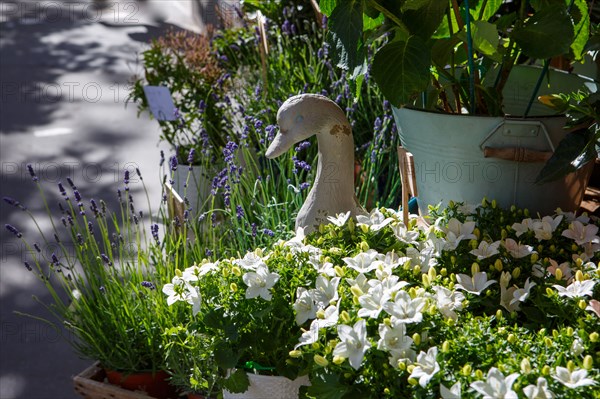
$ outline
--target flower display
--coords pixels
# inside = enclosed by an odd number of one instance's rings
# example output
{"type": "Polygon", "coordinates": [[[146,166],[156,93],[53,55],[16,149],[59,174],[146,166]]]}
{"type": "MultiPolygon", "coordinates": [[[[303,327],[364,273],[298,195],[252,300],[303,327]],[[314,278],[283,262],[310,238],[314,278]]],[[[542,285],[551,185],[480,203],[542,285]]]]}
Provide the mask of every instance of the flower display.
{"type": "MultiPolygon", "coordinates": [[[[597,249],[586,252],[585,246],[598,240],[563,233],[572,229],[575,217],[564,213],[536,220],[520,209],[503,210],[484,200],[480,206],[453,204],[443,210],[431,210],[429,224],[419,223],[413,218],[405,226],[396,210],[378,209],[358,221],[340,214],[308,236],[301,229],[294,238],[279,242],[269,250],[256,250],[241,257],[197,266],[197,271],[209,270],[196,280],[187,279],[185,283],[197,288],[202,301],[199,314],[191,317],[188,327],[215,334],[223,367],[243,369],[246,364],[267,366],[268,372],[294,377],[308,373],[312,385],[301,389],[306,398],[334,397],[394,398],[399,397],[441,398],[597,398],[596,391],[588,389],[600,383],[598,317],[594,310],[600,296],[600,274],[596,259],[597,249]]],[[[222,385],[243,382],[242,375],[232,374],[222,385]]],[[[581,222],[581,231],[596,231],[586,227],[595,220],[581,222]]],[[[189,304],[184,294],[178,302],[189,304]]],[[[164,294],[173,296],[168,285],[164,294]]]]}

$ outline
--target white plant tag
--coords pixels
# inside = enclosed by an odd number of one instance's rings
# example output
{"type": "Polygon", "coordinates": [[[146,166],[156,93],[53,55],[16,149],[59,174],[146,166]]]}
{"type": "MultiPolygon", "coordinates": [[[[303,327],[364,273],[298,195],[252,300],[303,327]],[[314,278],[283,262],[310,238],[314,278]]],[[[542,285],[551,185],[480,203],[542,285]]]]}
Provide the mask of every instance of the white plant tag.
{"type": "Polygon", "coordinates": [[[155,118],[160,121],[172,121],[176,119],[174,114],[175,106],[172,99],[171,94],[168,88],[164,86],[144,86],[143,89],[149,105],[150,110],[155,118]]]}

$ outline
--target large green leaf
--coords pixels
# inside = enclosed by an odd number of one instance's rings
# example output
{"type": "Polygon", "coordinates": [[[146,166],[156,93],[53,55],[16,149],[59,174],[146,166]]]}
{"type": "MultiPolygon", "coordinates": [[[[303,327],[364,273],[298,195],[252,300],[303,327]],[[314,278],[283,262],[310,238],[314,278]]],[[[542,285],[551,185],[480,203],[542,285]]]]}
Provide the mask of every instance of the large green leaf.
{"type": "Polygon", "coordinates": [[[327,16],[329,17],[335,8],[337,4],[337,0],[320,0],[319,3],[319,7],[322,13],[327,16]]]}
{"type": "Polygon", "coordinates": [[[393,42],[386,45],[375,54],[372,69],[373,77],[386,98],[394,105],[399,106],[408,102],[411,96],[426,89],[429,84],[431,57],[430,52],[423,40],[416,36],[411,36],[406,40],[393,42]]]}
{"type": "Polygon", "coordinates": [[[430,0],[405,0],[401,7],[402,11],[411,10],[416,10],[424,6],[426,6],[432,1],[430,0]]]}
{"type": "Polygon", "coordinates": [[[520,46],[524,54],[530,57],[541,59],[545,59],[568,53],[574,37],[574,31],[572,21],[564,6],[550,6],[542,9],[527,20],[524,26],[519,28],[515,28],[513,32],[512,37],[516,43],[520,46]]]}
{"type": "MultiPolygon", "coordinates": [[[[502,58],[498,51],[498,46],[500,42],[499,34],[495,25],[485,21],[475,21],[471,23],[471,33],[474,47],[476,51],[493,59],[496,61],[500,62],[502,58]]],[[[457,35],[462,41],[466,41],[466,31],[464,30],[457,35]]]]}
{"type": "Polygon", "coordinates": [[[421,36],[424,40],[428,40],[438,29],[445,18],[448,5],[448,1],[433,0],[429,0],[416,9],[410,9],[405,11],[402,16],[402,21],[408,29],[412,35],[421,36]]]}
{"type": "Polygon", "coordinates": [[[310,396],[321,399],[342,399],[347,393],[349,388],[348,385],[340,383],[339,376],[332,374],[319,374],[311,378],[311,386],[307,388],[307,392],[310,396]]]}
{"type": "Polygon", "coordinates": [[[230,369],[236,367],[239,360],[239,355],[235,353],[229,346],[225,344],[221,344],[215,349],[214,353],[216,361],[220,368],[226,369],[230,369]]]}
{"type": "Polygon", "coordinates": [[[483,0],[478,2],[476,6],[471,10],[471,14],[475,20],[487,21],[493,16],[494,16],[504,1],[500,0],[491,0],[483,1],[483,0]]]}
{"type": "Polygon", "coordinates": [[[571,14],[575,22],[574,30],[575,34],[574,40],[571,46],[575,59],[580,60],[583,56],[584,50],[588,40],[590,32],[590,22],[587,4],[585,0],[575,0],[574,6],[571,10],[571,14]]]}
{"type": "Polygon", "coordinates": [[[348,70],[354,70],[357,66],[362,65],[364,58],[364,50],[362,37],[363,31],[363,5],[361,0],[347,0],[339,3],[331,14],[329,21],[329,40],[334,50],[335,61],[339,67],[348,70]]]}
{"type": "Polygon", "coordinates": [[[227,378],[222,381],[223,387],[229,391],[233,393],[242,393],[248,390],[249,382],[248,376],[244,370],[238,369],[227,378]]]}
{"type": "Polygon", "coordinates": [[[570,133],[560,142],[551,158],[547,162],[536,179],[536,184],[541,184],[555,180],[577,170],[596,157],[594,134],[587,129],[581,129],[570,133]]]}

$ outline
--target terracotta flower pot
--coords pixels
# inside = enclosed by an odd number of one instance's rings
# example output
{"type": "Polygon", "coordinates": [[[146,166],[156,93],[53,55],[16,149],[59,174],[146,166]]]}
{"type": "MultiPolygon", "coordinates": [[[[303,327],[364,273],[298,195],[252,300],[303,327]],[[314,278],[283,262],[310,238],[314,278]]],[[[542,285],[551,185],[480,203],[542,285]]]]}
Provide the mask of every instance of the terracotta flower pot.
{"type": "Polygon", "coordinates": [[[117,385],[125,389],[133,391],[144,391],[150,396],[158,399],[177,398],[177,393],[175,388],[168,383],[169,374],[164,371],[158,371],[155,373],[149,372],[145,372],[128,374],[121,372],[110,370],[106,370],[106,375],[109,382],[114,385],[117,385]]]}

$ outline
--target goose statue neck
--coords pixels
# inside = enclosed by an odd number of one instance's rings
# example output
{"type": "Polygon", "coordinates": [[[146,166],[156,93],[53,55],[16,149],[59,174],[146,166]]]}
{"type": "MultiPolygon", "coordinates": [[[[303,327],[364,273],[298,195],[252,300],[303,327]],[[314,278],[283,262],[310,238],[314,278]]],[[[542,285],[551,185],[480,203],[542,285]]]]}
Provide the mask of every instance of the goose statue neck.
{"type": "Polygon", "coordinates": [[[312,136],[317,134],[318,150],[318,164],[314,183],[296,219],[296,229],[301,227],[308,233],[317,229],[320,224],[328,223],[327,217],[348,212],[354,216],[366,213],[358,202],[354,192],[354,143],[351,127],[345,115],[338,105],[324,96],[311,94],[304,94],[292,97],[282,104],[277,115],[277,122],[280,129],[266,152],[267,158],[274,158],[289,150],[293,145],[312,136]]]}

